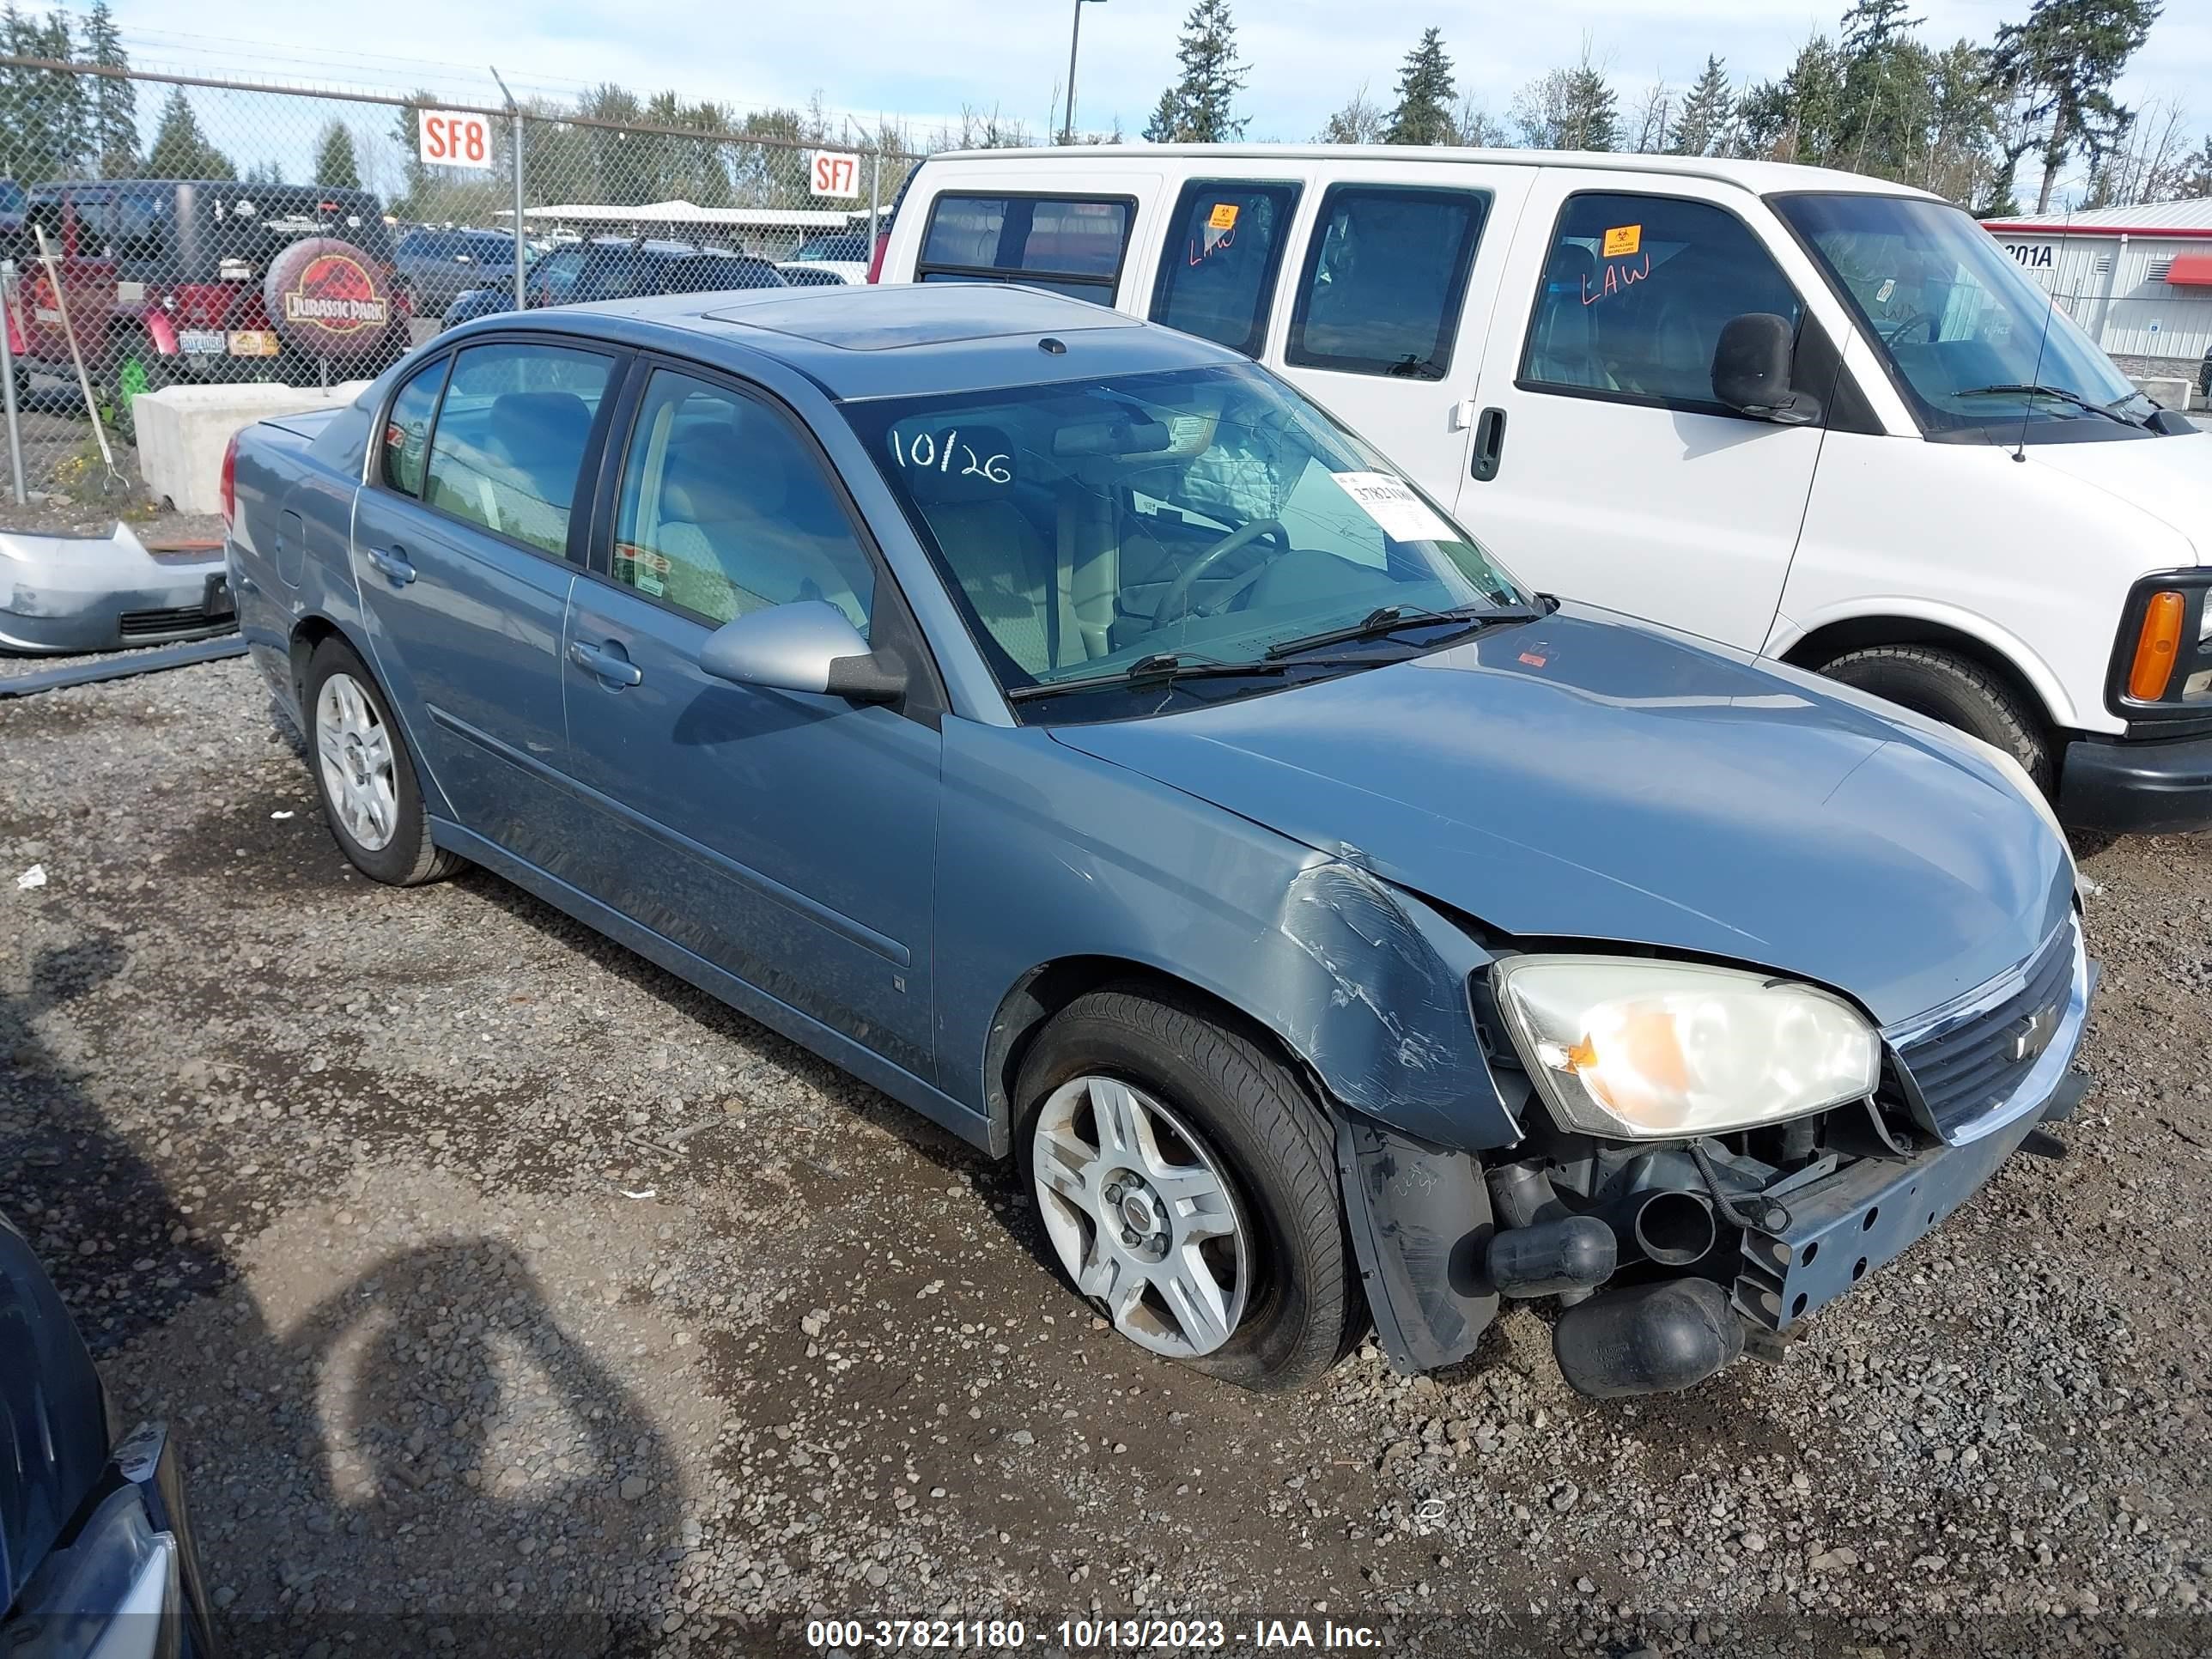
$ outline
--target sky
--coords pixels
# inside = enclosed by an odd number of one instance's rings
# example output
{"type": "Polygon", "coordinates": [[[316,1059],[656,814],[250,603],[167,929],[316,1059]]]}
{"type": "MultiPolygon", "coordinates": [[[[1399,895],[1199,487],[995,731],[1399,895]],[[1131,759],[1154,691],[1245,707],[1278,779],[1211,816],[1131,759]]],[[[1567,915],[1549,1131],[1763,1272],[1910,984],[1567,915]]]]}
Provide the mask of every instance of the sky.
{"type": "MultiPolygon", "coordinates": [[[[397,92],[422,87],[497,103],[484,64],[495,63],[520,95],[568,96],[604,80],[748,108],[802,104],[818,91],[828,106],[871,125],[880,111],[929,126],[967,106],[1024,121],[1042,135],[1057,127],[1075,0],[808,0],[799,3],[552,0],[458,6],[450,0],[379,0],[374,36],[341,46],[321,23],[301,33],[298,0],[112,0],[135,63],[188,73],[302,81],[397,92]]],[[[1234,7],[1251,81],[1243,104],[1253,140],[1306,141],[1360,86],[1387,108],[1402,58],[1426,25],[1441,27],[1462,92],[1501,118],[1521,84],[1589,51],[1611,74],[1626,106],[1656,79],[1686,85],[1716,52],[1736,78],[1777,76],[1810,34],[1837,30],[1843,0],[1583,0],[1582,4],[1530,6],[1502,0],[1242,0],[1234,7]]],[[[1176,70],[1175,46],[1189,0],[1099,0],[1083,5],[1077,122],[1093,131],[1120,122],[1134,137],[1176,70]]],[[[2179,100],[2194,131],[2212,130],[2212,3],[2172,0],[2119,89],[2124,101],[2179,100]]],[[[1917,0],[1926,40],[1988,39],[2001,22],[2024,15],[2028,0],[1917,0]]]]}

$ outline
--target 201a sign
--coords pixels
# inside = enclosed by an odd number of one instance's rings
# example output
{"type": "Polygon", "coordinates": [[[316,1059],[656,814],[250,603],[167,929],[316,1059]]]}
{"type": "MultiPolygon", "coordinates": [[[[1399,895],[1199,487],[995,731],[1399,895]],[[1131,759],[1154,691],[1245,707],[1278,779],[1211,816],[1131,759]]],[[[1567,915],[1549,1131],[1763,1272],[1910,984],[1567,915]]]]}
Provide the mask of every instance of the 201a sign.
{"type": "Polygon", "coordinates": [[[859,195],[859,156],[850,154],[817,150],[811,156],[811,180],[813,196],[842,199],[856,199],[859,195]]]}
{"type": "Polygon", "coordinates": [[[495,165],[489,118],[481,113],[423,109],[418,116],[418,157],[424,165],[483,169],[495,165]]]}

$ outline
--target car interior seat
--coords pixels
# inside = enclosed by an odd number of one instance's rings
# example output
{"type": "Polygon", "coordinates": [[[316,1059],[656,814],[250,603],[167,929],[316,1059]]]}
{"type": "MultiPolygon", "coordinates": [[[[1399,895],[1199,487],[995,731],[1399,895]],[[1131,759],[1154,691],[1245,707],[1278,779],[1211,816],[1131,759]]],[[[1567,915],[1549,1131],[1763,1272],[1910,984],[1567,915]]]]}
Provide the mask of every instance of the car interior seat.
{"type": "Polygon", "coordinates": [[[1528,376],[1553,385],[1613,389],[1613,381],[1598,360],[1587,297],[1595,292],[1599,266],[1594,252],[1577,241],[1562,241],[1553,248],[1546,269],[1546,290],[1528,356],[1528,376]]]}

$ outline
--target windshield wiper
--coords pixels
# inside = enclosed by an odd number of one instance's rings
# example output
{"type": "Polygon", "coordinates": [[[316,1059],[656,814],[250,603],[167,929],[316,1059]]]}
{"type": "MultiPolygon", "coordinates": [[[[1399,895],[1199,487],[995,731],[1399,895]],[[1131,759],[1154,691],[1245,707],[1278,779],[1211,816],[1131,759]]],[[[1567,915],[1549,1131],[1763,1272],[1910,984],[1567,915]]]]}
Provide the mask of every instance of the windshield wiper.
{"type": "MultiPolygon", "coordinates": [[[[2006,384],[1971,389],[1951,394],[1960,398],[1990,396],[2039,396],[2051,398],[2081,410],[2133,428],[2143,424],[2120,413],[2115,406],[2100,404],[2067,389],[2037,384],[2006,384]]],[[[2129,400],[2124,398],[2115,401],[2123,404],[2129,400]]]]}
{"type": "Polygon", "coordinates": [[[1172,653],[1157,653],[1146,656],[1121,672],[1016,687],[1006,693],[1010,701],[1018,702],[1060,693],[1110,688],[1141,690],[1192,679],[1233,677],[1279,676],[1286,672],[1290,665],[1270,661],[1225,661],[1200,658],[1186,658],[1172,653]]]}
{"type": "Polygon", "coordinates": [[[1517,606],[1480,610],[1461,607],[1438,611],[1388,605],[1376,609],[1358,623],[1283,641],[1267,647],[1264,655],[1272,661],[1328,645],[1387,636],[1396,632],[1423,626],[1455,625],[1451,638],[1470,634],[1498,623],[1532,620],[1534,614],[1517,606]]]}

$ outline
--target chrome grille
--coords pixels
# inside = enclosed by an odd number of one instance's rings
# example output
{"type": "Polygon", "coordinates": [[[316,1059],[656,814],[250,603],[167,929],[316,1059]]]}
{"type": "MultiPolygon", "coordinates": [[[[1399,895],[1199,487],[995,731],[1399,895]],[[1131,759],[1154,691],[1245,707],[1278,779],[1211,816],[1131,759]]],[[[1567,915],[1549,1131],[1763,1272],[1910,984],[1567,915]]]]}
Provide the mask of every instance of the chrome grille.
{"type": "Polygon", "coordinates": [[[1966,1000],[1966,1005],[1948,1016],[1940,1014],[1913,1034],[1893,1043],[1894,1071],[1905,1104],[1915,1116],[1948,1141],[1972,1122],[2008,1102],[2051,1042],[2060,1039],[2069,1003],[2079,945],[2079,925],[2071,918],[2051,935],[2018,974],[1966,1000]]]}

